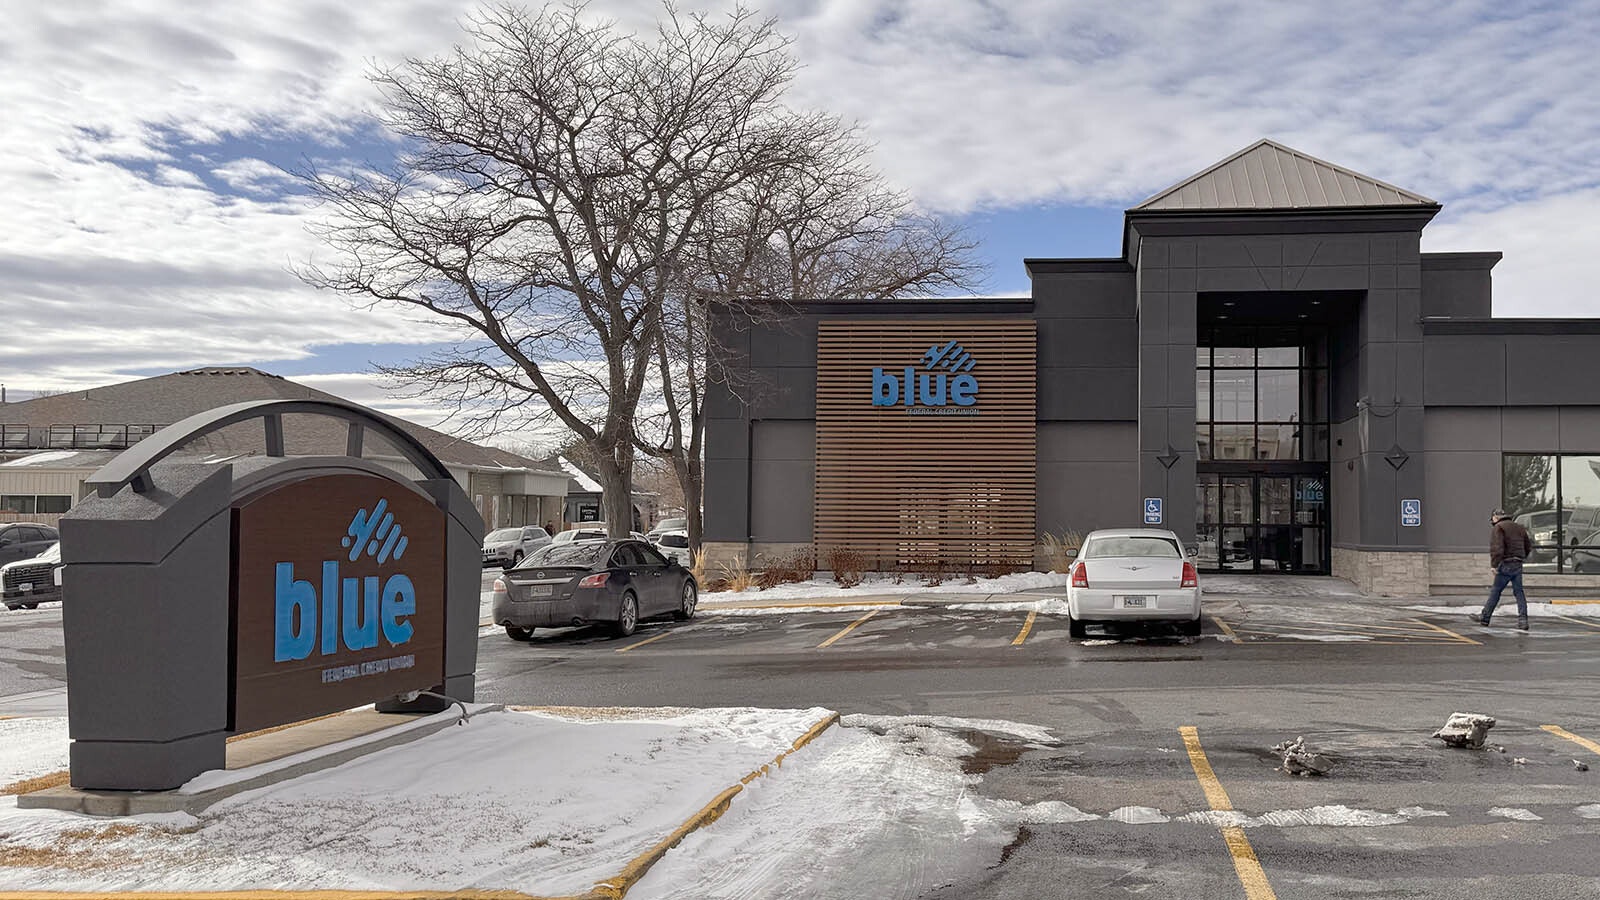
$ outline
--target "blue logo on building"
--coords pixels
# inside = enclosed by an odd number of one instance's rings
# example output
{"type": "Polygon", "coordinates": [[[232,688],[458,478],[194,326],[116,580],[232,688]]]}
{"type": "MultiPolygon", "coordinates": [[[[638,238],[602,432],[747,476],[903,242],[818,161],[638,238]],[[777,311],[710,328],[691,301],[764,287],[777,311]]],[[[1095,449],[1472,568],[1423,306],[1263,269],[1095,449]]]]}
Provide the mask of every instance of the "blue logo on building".
{"type": "MultiPolygon", "coordinates": [[[[415,629],[408,618],[416,613],[416,592],[410,577],[398,572],[387,576],[341,577],[340,560],[331,559],[321,562],[321,591],[309,580],[296,580],[294,562],[275,563],[275,624],[274,661],[306,660],[319,647],[324,656],[338,654],[342,648],[356,652],[378,646],[380,631],[387,644],[397,647],[411,641],[415,629]]],[[[371,511],[357,510],[340,545],[348,549],[347,562],[355,563],[365,554],[381,566],[400,560],[408,544],[399,524],[387,509],[387,499],[380,499],[371,511]]]]}
{"type": "Polygon", "coordinates": [[[922,355],[920,374],[913,365],[904,367],[900,374],[890,373],[879,367],[872,370],[872,402],[875,407],[903,406],[911,413],[976,414],[979,379],[971,373],[977,361],[953,338],[943,345],[934,344],[922,355]]]}

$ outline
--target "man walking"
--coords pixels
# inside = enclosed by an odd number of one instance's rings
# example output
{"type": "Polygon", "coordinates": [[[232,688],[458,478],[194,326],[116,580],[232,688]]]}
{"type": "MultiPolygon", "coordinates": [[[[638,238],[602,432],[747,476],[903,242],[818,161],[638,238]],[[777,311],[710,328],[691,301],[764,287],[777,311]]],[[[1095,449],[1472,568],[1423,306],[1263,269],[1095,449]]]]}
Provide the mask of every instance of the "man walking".
{"type": "Polygon", "coordinates": [[[1474,618],[1480,625],[1487,626],[1506,586],[1511,585],[1517,604],[1519,629],[1526,631],[1528,627],[1526,599],[1522,578],[1523,562],[1532,551],[1531,537],[1525,527],[1509,518],[1503,510],[1497,509],[1491,513],[1490,557],[1495,574],[1493,585],[1485,607],[1474,618]]]}

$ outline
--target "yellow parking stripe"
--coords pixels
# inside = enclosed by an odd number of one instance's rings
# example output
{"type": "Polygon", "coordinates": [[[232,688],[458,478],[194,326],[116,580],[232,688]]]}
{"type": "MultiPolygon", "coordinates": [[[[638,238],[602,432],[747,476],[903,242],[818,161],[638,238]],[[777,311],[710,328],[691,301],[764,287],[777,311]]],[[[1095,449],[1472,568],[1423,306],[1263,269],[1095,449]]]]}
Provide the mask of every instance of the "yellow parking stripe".
{"type": "Polygon", "coordinates": [[[643,646],[670,636],[673,632],[669,630],[654,636],[615,650],[616,653],[622,653],[643,646]]]}
{"type": "MultiPolygon", "coordinates": [[[[1237,826],[1220,826],[1219,830],[1224,838],[1241,884],[1248,900],[1276,900],[1276,896],[1243,829],[1237,826]]],[[[1199,741],[1197,727],[1183,726],[1179,728],[1192,766],[1212,810],[1222,812],[1233,812],[1230,799],[1214,772],[1199,741]]]]}
{"type": "Polygon", "coordinates": [[[1030,611],[1020,631],[1012,642],[1012,646],[1021,646],[1028,636],[1035,623],[1037,616],[1037,611],[1030,611]]]}
{"type": "Polygon", "coordinates": [[[1542,729],[1550,733],[1573,742],[1587,749],[1600,756],[1600,744],[1583,737],[1574,734],[1556,725],[1542,725],[1542,729]]]}
{"type": "Polygon", "coordinates": [[[1461,642],[1473,645],[1482,646],[1481,642],[1465,636],[1453,631],[1424,621],[1420,619],[1415,619],[1416,623],[1434,631],[1450,636],[1461,642]]]}
{"type": "Polygon", "coordinates": [[[1227,637],[1237,637],[1234,631],[1220,616],[1213,615],[1209,617],[1227,637]]]}
{"type": "Polygon", "coordinates": [[[848,625],[832,636],[817,646],[818,649],[827,648],[859,626],[877,614],[879,610],[875,609],[868,612],[848,625]]]}
{"type": "Polygon", "coordinates": [[[1599,624],[1575,617],[1551,613],[1552,617],[1579,624],[1592,629],[1600,629],[1600,624],[1599,624]]]}
{"type": "Polygon", "coordinates": [[[1600,605],[1600,599],[1554,599],[1549,601],[1551,604],[1566,605],[1600,605]]]}

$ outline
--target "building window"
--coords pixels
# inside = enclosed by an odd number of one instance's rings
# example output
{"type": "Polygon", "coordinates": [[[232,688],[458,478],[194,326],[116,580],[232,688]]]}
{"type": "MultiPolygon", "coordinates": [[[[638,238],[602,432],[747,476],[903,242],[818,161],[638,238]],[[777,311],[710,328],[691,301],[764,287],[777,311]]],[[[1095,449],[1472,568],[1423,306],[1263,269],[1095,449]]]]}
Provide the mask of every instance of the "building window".
{"type": "Polygon", "coordinates": [[[1278,327],[1246,328],[1203,328],[1196,357],[1196,448],[1199,461],[1327,461],[1329,448],[1329,380],[1323,330],[1278,327]]]}
{"type": "Polygon", "coordinates": [[[1529,572],[1600,574],[1600,455],[1566,454],[1507,454],[1503,455],[1502,507],[1513,519],[1528,529],[1535,545],[1523,568],[1529,572]]]}
{"type": "Polygon", "coordinates": [[[72,507],[72,498],[68,495],[0,495],[0,512],[6,512],[26,514],[58,514],[67,512],[72,507]]]}

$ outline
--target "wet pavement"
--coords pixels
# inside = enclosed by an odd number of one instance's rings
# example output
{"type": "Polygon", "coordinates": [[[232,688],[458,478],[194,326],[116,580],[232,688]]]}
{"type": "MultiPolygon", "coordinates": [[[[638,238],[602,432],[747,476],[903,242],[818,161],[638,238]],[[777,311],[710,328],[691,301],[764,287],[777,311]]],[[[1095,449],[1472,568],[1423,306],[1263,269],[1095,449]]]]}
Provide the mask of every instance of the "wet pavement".
{"type": "Polygon", "coordinates": [[[955,732],[975,748],[965,765],[981,795],[1025,804],[1068,803],[1084,821],[1024,823],[989,864],[929,896],[941,898],[1104,897],[1600,897],[1600,775],[1576,770],[1571,760],[1588,757],[1600,771],[1600,755],[1540,727],[1549,724],[1600,742],[1600,630],[1592,620],[1536,620],[1534,632],[1471,628],[1465,617],[1404,609],[1408,602],[1329,597],[1274,603],[1247,596],[1208,594],[1205,633],[1193,640],[1157,633],[1072,641],[1063,618],[1039,613],[1023,635],[1027,611],[904,607],[861,611],[707,615],[688,623],[648,623],[629,639],[613,639],[599,629],[558,629],[519,645],[485,628],[479,681],[484,699],[525,703],[796,706],[818,704],[853,713],[1004,719],[1047,726],[1059,741],[1037,750],[980,732],[955,732]],[[1486,751],[1452,750],[1428,736],[1458,709],[1498,717],[1486,751]],[[1273,745],[1302,735],[1335,764],[1326,778],[1281,774],[1273,745]],[[1218,812],[1180,730],[1187,725],[1233,813],[1218,812]],[[1232,826],[1256,861],[1256,880],[1225,826],[1232,826]]]}

